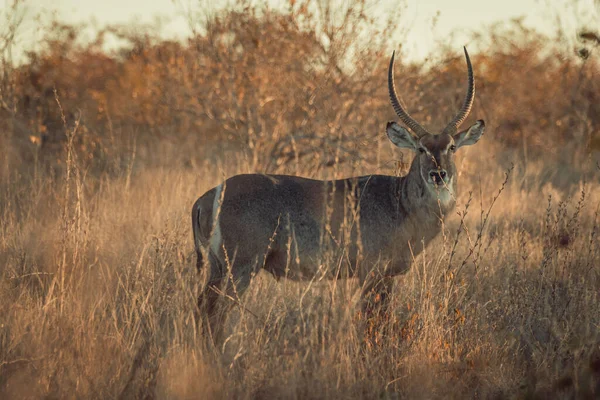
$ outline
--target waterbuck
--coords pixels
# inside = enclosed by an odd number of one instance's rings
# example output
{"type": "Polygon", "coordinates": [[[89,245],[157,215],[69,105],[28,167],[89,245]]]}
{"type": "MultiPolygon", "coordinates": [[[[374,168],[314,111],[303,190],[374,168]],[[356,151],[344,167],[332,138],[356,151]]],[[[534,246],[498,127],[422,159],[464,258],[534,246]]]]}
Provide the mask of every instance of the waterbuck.
{"type": "Polygon", "coordinates": [[[218,329],[219,321],[232,298],[219,301],[223,295],[240,296],[248,286],[254,273],[261,268],[271,273],[277,278],[304,279],[350,277],[358,277],[363,291],[363,303],[366,310],[386,308],[393,277],[408,271],[413,259],[441,231],[442,217],[454,208],[457,189],[457,176],[453,153],[460,147],[477,143],[484,131],[484,121],[480,120],[468,129],[459,132],[458,128],[467,117],[473,104],[475,88],[472,66],[466,48],[465,53],[468,70],[468,87],[462,108],[440,134],[431,134],[405,111],[396,93],[394,82],[394,53],[389,63],[388,87],[391,103],[397,115],[410,131],[395,122],[387,122],[387,136],[396,147],[412,149],[416,154],[407,175],[403,177],[371,175],[338,180],[322,181],[295,176],[251,174],[233,176],[200,197],[193,206],[192,221],[198,268],[208,267],[208,284],[200,296],[199,305],[207,314],[210,330],[218,329]]]}

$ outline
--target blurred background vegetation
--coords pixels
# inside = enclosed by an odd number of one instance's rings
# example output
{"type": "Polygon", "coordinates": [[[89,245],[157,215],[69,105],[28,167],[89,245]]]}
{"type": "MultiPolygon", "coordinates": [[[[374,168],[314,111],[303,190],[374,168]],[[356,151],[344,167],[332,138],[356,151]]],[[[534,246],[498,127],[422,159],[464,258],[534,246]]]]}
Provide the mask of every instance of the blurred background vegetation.
{"type": "MultiPolygon", "coordinates": [[[[369,146],[383,137],[384,123],[394,117],[386,92],[386,69],[392,49],[402,51],[402,35],[394,25],[401,8],[383,21],[374,18],[370,1],[352,0],[340,11],[332,1],[291,1],[279,11],[250,1],[205,15],[190,38],[184,41],[163,40],[153,27],[107,26],[90,34],[84,25],[69,25],[57,21],[44,25],[40,43],[16,66],[9,57],[12,44],[19,31],[19,0],[4,10],[7,23],[1,40],[0,127],[5,169],[29,173],[37,163],[39,170],[59,172],[64,155],[66,130],[78,123],[75,143],[82,166],[93,175],[110,174],[129,164],[135,153],[135,168],[157,165],[193,168],[208,157],[221,157],[231,151],[244,153],[252,169],[271,172],[283,169],[293,160],[316,157],[323,166],[342,161],[373,160],[369,146]],[[120,44],[116,50],[104,51],[107,38],[120,44]],[[63,109],[66,127],[57,100],[63,109]]],[[[485,119],[493,141],[519,159],[541,159],[561,165],[581,164],[585,158],[599,159],[600,145],[599,31],[582,27],[575,38],[558,29],[555,37],[544,36],[514,20],[474,33],[469,43],[477,80],[477,98],[472,116],[485,119]]],[[[442,41],[432,52],[435,63],[424,61],[405,62],[399,56],[396,71],[398,89],[412,114],[433,131],[442,128],[460,103],[466,85],[464,60],[460,50],[442,41]]]]}

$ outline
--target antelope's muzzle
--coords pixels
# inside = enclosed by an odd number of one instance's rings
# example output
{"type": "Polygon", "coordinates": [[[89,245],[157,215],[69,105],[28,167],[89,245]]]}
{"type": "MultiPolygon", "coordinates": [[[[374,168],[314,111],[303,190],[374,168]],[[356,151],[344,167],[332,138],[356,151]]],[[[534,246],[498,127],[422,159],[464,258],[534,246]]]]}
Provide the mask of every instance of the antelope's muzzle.
{"type": "Polygon", "coordinates": [[[447,178],[448,176],[446,171],[444,170],[431,170],[429,173],[430,182],[435,185],[439,185],[441,186],[447,183],[447,178]]]}

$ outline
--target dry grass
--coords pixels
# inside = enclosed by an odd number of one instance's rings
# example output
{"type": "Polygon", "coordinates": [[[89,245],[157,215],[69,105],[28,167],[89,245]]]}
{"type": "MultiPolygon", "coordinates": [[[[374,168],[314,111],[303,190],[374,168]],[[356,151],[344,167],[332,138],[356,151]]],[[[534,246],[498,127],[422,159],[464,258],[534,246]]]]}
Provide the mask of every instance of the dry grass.
{"type": "MultiPolygon", "coordinates": [[[[474,193],[466,217],[452,216],[444,236],[430,246],[406,276],[398,278],[387,336],[378,336],[376,346],[365,346],[357,328],[355,304],[358,295],[355,281],[304,283],[280,282],[260,273],[242,299],[245,309],[237,307],[228,320],[228,340],[222,350],[205,347],[195,322],[194,307],[199,279],[195,273],[188,211],[191,200],[221,180],[221,173],[234,174],[225,166],[205,165],[200,175],[189,170],[145,170],[133,176],[96,182],[83,176],[75,167],[69,182],[32,181],[30,185],[16,184],[6,187],[0,237],[2,270],[0,311],[0,384],[5,397],[140,397],[181,398],[344,397],[355,398],[389,396],[462,398],[467,396],[500,397],[553,389],[566,377],[572,380],[565,389],[597,394],[600,323],[600,253],[597,239],[599,194],[597,182],[582,187],[568,198],[551,185],[523,190],[514,171],[492,209],[490,203],[503,184],[502,170],[486,165],[484,177],[461,166],[463,194],[457,211],[463,213],[470,189],[474,193]]],[[[463,155],[471,168],[487,161],[473,152],[463,155]]],[[[521,178],[536,182],[542,172],[538,169],[522,172],[521,178]]]]}
{"type": "MultiPolygon", "coordinates": [[[[358,285],[353,281],[296,283],[258,274],[227,321],[227,339],[222,348],[208,347],[198,327],[195,303],[201,280],[195,269],[189,211],[194,200],[229,175],[252,171],[289,172],[323,179],[369,173],[395,174],[405,169],[380,133],[392,113],[384,91],[386,55],[376,43],[361,56],[378,57],[374,66],[362,58],[351,72],[323,70],[322,65],[333,65],[343,44],[325,50],[306,30],[310,20],[305,15],[302,29],[293,30],[288,14],[251,15],[245,19],[232,12],[214,21],[207,34],[174,51],[174,60],[163,53],[174,44],[158,43],[101,66],[106,75],[115,67],[114,84],[85,91],[83,66],[90,48],[62,60],[72,75],[41,73],[57,87],[45,104],[22,79],[41,65],[57,67],[58,46],[20,69],[3,69],[10,85],[2,91],[8,136],[1,142],[12,151],[2,164],[0,186],[0,388],[1,398],[400,398],[530,398],[565,397],[592,398],[600,396],[600,186],[600,168],[595,165],[598,120],[594,110],[600,89],[594,78],[598,67],[593,55],[583,63],[568,59],[548,66],[529,55],[541,45],[521,31],[517,46],[473,57],[480,85],[473,116],[493,121],[481,142],[459,154],[460,192],[456,214],[447,219],[444,233],[417,258],[411,271],[397,280],[386,330],[371,332],[373,341],[366,345],[357,313],[358,285]],[[232,62],[230,48],[209,36],[227,29],[275,38],[290,30],[286,40],[298,47],[286,55],[271,52],[279,46],[256,45],[232,62]],[[530,66],[549,85],[527,91],[523,84],[506,89],[507,72],[515,62],[530,66]],[[48,136],[45,148],[25,145],[31,132],[48,136]],[[41,112],[20,108],[28,95],[38,100],[41,112]],[[289,57],[287,81],[272,57],[289,57]],[[39,120],[50,116],[60,122],[54,132],[39,120]],[[556,95],[554,84],[571,89],[568,100],[556,95]],[[295,64],[315,51],[313,68],[295,64]],[[189,55],[193,47],[204,53],[199,62],[189,55]],[[143,76],[150,76],[145,92],[138,92],[143,76]],[[249,76],[237,72],[236,68],[250,68],[249,76]],[[158,90],[168,83],[173,89],[168,93],[158,90]],[[224,151],[219,142],[233,143],[224,151]],[[260,106],[268,98],[277,104],[260,106]]],[[[424,104],[414,114],[431,126],[442,125],[448,107],[462,92],[464,68],[457,58],[425,71],[419,66],[403,66],[406,75],[398,81],[407,104],[424,104]],[[410,79],[419,80],[423,93],[410,86],[410,79]]]]}

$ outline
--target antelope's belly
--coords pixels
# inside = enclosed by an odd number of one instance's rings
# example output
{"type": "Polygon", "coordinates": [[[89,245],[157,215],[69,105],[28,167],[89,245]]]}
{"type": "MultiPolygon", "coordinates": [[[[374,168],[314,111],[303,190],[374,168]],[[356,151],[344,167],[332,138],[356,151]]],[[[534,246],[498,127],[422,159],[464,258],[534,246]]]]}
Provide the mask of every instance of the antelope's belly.
{"type": "Polygon", "coordinates": [[[354,243],[340,243],[334,240],[325,238],[318,238],[318,240],[289,239],[284,246],[279,246],[269,254],[264,269],[271,273],[278,278],[283,277],[294,280],[331,279],[341,277],[350,277],[356,274],[357,263],[356,259],[357,247],[354,243]]]}

